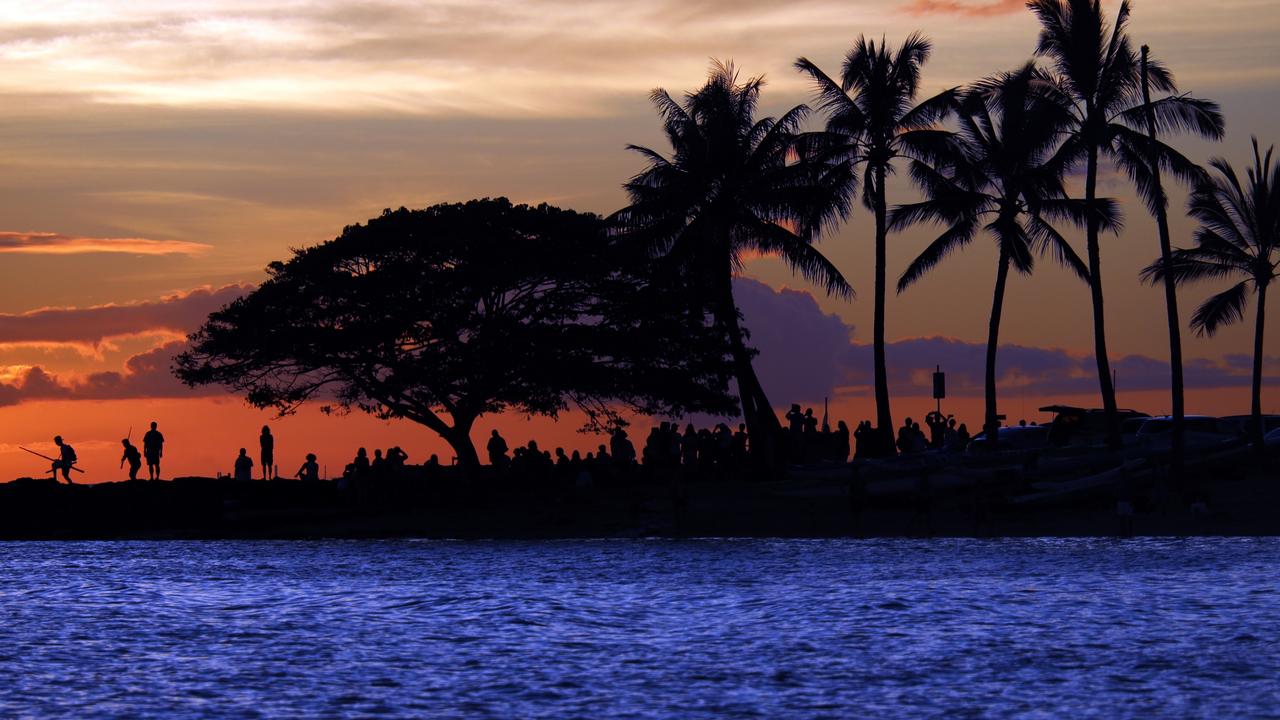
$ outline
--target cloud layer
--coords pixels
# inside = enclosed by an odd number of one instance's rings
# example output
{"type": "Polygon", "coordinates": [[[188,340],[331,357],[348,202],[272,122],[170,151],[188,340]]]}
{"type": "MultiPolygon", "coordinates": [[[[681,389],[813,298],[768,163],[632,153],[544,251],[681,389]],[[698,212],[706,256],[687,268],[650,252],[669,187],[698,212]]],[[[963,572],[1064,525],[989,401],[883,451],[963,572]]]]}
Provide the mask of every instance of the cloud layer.
{"type": "MultiPolygon", "coordinates": [[[[1021,0],[798,0],[783,4],[753,0],[623,0],[508,2],[497,0],[380,0],[358,3],[336,0],[285,1],[267,4],[238,0],[180,3],[158,1],[51,0],[36,14],[21,6],[0,11],[0,89],[33,95],[60,87],[98,102],[115,104],[283,107],[330,110],[523,116],[591,113],[619,92],[635,93],[681,76],[691,63],[700,68],[709,54],[776,55],[767,70],[799,87],[793,73],[778,73],[798,54],[821,57],[840,52],[860,32],[901,36],[932,16],[977,18],[1017,13],[1021,0]]],[[[1226,16],[1248,8],[1259,38],[1275,10],[1242,0],[1225,0],[1210,7],[1190,0],[1167,0],[1143,6],[1145,13],[1176,18],[1169,30],[1187,32],[1210,11],[1226,16]]],[[[943,42],[963,38],[969,30],[940,23],[922,28],[943,42]]],[[[980,42],[1000,40],[987,31],[980,42]]],[[[1029,51],[1032,37],[1020,42],[1029,51]]]]}
{"type": "MultiPolygon", "coordinates": [[[[754,346],[760,351],[755,366],[772,401],[779,406],[795,401],[818,402],[825,396],[867,395],[873,382],[871,345],[856,340],[854,329],[834,315],[823,313],[810,293],[793,290],[776,290],[756,280],[738,279],[734,289],[754,346]]],[[[943,337],[923,337],[890,341],[886,350],[891,391],[896,395],[917,396],[932,394],[932,373],[938,365],[947,373],[948,394],[953,397],[979,397],[984,391],[985,344],[943,337]]],[[[1096,365],[1093,356],[1061,349],[1008,344],[1000,346],[997,363],[1000,396],[1044,399],[1097,392],[1096,365]]],[[[1230,354],[1219,360],[1190,359],[1183,368],[1188,389],[1247,387],[1250,383],[1251,358],[1230,354]]],[[[1120,391],[1160,390],[1169,387],[1170,371],[1167,361],[1138,354],[1112,357],[1120,391]]],[[[1277,358],[1267,358],[1268,384],[1279,382],[1277,358]]]]}
{"type": "Polygon", "coordinates": [[[110,338],[143,334],[185,335],[200,325],[208,314],[243,294],[250,288],[246,285],[230,285],[219,288],[199,288],[152,301],[132,304],[113,304],[79,308],[48,308],[17,314],[0,314],[0,345],[33,344],[95,346],[110,338]]]}
{"type": "MultiPolygon", "coordinates": [[[[738,279],[734,291],[753,345],[760,352],[754,365],[770,397],[779,407],[792,402],[816,403],[825,398],[868,396],[872,380],[872,347],[856,339],[855,329],[833,314],[824,313],[808,291],[777,289],[753,279],[738,279]]],[[[215,289],[201,288],[148,303],[75,309],[48,309],[20,315],[0,315],[0,336],[9,342],[93,344],[115,337],[142,333],[184,335],[195,329],[212,311],[248,290],[246,285],[215,289]]],[[[216,387],[189,389],[170,374],[171,358],[186,347],[186,340],[171,338],[161,345],[128,358],[122,369],[59,375],[38,366],[9,366],[0,373],[0,406],[35,400],[91,400],[217,396],[224,393],[216,387]]],[[[932,390],[932,373],[937,365],[947,372],[949,397],[980,397],[983,392],[985,344],[944,337],[925,337],[896,340],[887,347],[891,392],[901,396],[927,396],[932,390]]],[[[1062,349],[1002,344],[997,362],[1000,396],[1047,400],[1096,392],[1096,370],[1092,356],[1062,349]]],[[[1241,388],[1250,385],[1251,357],[1232,353],[1219,360],[1191,359],[1184,368],[1188,389],[1241,388]]],[[[1168,362],[1136,353],[1112,359],[1121,391],[1161,390],[1169,386],[1168,362]]],[[[1268,356],[1265,363],[1268,384],[1279,382],[1280,358],[1268,356]]]]}
{"type": "Polygon", "coordinates": [[[199,254],[212,248],[207,244],[178,240],[155,240],[143,238],[71,236],[50,232],[26,232],[0,231],[0,253],[14,253],[60,255],[99,253],[117,253],[145,255],[199,254]]]}

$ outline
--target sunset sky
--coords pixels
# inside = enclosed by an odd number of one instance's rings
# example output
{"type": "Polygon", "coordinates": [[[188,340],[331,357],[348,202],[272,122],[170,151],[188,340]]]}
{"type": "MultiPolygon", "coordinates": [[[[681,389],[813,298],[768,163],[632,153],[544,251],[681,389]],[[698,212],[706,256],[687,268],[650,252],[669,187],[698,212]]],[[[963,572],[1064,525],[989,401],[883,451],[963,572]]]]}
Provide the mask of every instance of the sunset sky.
{"type": "MultiPolygon", "coordinates": [[[[498,195],[608,214],[626,202],[620,184],[643,167],[626,143],[661,147],[660,127],[646,97],[654,86],[681,93],[702,83],[711,58],[732,59],[746,75],[765,74],[764,110],[772,114],[809,99],[809,85],[790,65],[803,54],[833,73],[859,33],[896,42],[918,29],[936,43],[923,80],[927,94],[1021,65],[1032,55],[1039,26],[1018,0],[871,0],[767,2],[760,0],[444,1],[212,0],[197,2],[50,0],[0,5],[0,479],[39,474],[45,464],[17,450],[19,444],[50,454],[55,432],[75,445],[92,482],[118,478],[119,438],[156,419],[170,440],[167,475],[227,472],[238,447],[253,444],[260,426],[274,418],[214,389],[187,391],[168,375],[169,359],[206,314],[262,280],[264,265],[390,208],[498,195]]],[[[761,375],[776,406],[832,398],[834,416],[855,420],[870,415],[871,217],[859,207],[847,224],[820,244],[860,293],[853,303],[827,299],[769,259],[752,262],[739,286],[740,303],[761,350],[761,375]]],[[[1136,0],[1130,33],[1173,69],[1183,90],[1219,101],[1229,124],[1226,142],[1173,141],[1193,160],[1223,155],[1242,168],[1252,134],[1265,145],[1280,141],[1280,5],[1272,0],[1136,0]]],[[[950,372],[955,395],[947,406],[978,425],[982,354],[996,255],[992,242],[982,239],[888,305],[895,420],[933,407],[923,378],[938,363],[950,372]]],[[[1034,409],[1050,399],[1096,404],[1087,288],[1069,273],[1044,261],[1033,278],[1012,279],[1002,334],[1003,405],[1010,416],[1046,419],[1034,409]]],[[[1106,171],[1101,190],[1123,201],[1125,232],[1102,240],[1110,343],[1122,404],[1155,413],[1167,410],[1167,349],[1161,292],[1138,283],[1137,274],[1158,252],[1152,223],[1121,176],[1106,171]]],[[[278,424],[281,470],[291,474],[309,450],[334,474],[359,446],[404,445],[414,463],[446,447],[422,427],[361,417],[332,418],[309,411],[278,424]]],[[[1251,321],[1204,340],[1186,332],[1191,412],[1246,413],[1251,321]]],[[[502,418],[478,423],[479,433],[500,426],[514,443],[537,436],[587,449],[599,441],[573,433],[576,424],[502,418]]],[[[1280,312],[1271,312],[1264,411],[1280,412],[1280,312]]],[[[924,227],[890,239],[890,275],[895,277],[933,235],[924,227]]],[[[1190,243],[1183,189],[1173,192],[1174,243],[1190,243]]],[[[1205,285],[1182,291],[1183,314],[1222,286],[1205,285]]],[[[892,185],[890,203],[916,199],[911,187],[892,185]]]]}

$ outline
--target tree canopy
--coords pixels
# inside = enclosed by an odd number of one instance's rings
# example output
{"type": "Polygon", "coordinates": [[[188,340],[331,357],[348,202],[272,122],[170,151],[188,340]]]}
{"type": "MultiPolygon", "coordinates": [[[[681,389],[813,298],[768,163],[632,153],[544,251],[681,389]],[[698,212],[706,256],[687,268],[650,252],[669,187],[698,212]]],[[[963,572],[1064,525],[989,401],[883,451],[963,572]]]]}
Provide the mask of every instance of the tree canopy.
{"type": "Polygon", "coordinates": [[[602,218],[542,204],[532,208],[499,198],[433,206],[422,210],[389,210],[365,224],[348,226],[337,239],[295,252],[287,261],[270,263],[267,279],[259,288],[218,311],[191,337],[191,349],[176,358],[175,374],[189,385],[220,384],[244,395],[252,405],[290,413],[309,400],[322,400],[326,410],[360,410],[386,418],[404,418],[423,424],[448,441],[464,465],[479,462],[469,434],[479,415],[507,410],[553,417],[570,407],[585,410],[588,424],[600,427],[620,422],[619,409],[648,414],[735,413],[727,388],[730,370],[723,335],[707,321],[690,322],[686,305],[650,279],[650,263],[639,250],[610,238],[602,218]]]}

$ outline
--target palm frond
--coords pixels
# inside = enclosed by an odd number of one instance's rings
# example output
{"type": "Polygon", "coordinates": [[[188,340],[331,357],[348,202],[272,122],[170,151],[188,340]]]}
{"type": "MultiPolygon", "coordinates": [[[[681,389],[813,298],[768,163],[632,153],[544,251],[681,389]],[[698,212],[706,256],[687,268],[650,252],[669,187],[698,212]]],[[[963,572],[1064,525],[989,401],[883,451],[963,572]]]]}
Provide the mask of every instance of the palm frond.
{"type": "Polygon", "coordinates": [[[1219,328],[1240,321],[1243,317],[1248,300],[1249,281],[1242,281],[1230,288],[1209,298],[1193,314],[1191,324],[1199,336],[1213,336],[1219,328]]]}
{"type": "Polygon", "coordinates": [[[977,230],[977,219],[968,219],[948,228],[931,243],[908,267],[901,276],[897,284],[897,292],[900,293],[920,279],[930,270],[952,253],[962,248],[973,240],[977,230]]]}

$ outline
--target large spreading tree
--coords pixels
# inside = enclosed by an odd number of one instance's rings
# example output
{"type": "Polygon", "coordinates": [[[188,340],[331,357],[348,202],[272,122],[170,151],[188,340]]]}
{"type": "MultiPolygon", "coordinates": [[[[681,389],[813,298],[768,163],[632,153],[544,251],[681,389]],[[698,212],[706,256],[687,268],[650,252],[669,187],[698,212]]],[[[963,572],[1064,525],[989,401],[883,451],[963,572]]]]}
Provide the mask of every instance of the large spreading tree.
{"type": "Polygon", "coordinates": [[[589,425],[618,423],[622,409],[648,414],[733,413],[727,350],[721,333],[709,323],[693,322],[649,276],[650,260],[609,236],[600,217],[547,206],[514,205],[501,198],[386,212],[367,223],[347,227],[337,239],[295,252],[291,259],[269,265],[269,278],[257,289],[216,312],[191,338],[191,349],[176,359],[175,374],[189,385],[221,384],[245,396],[252,405],[288,413],[310,400],[321,400],[327,409],[360,410],[386,418],[403,418],[425,425],[449,443],[464,467],[479,464],[471,432],[480,415],[508,410],[552,417],[569,408],[585,410],[589,425]]]}

